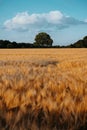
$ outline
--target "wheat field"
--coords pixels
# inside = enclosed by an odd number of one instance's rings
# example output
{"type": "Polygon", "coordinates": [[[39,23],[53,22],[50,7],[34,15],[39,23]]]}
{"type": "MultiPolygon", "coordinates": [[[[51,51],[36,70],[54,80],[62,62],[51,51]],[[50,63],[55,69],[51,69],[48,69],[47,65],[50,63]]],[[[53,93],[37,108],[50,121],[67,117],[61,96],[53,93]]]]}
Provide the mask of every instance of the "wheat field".
{"type": "Polygon", "coordinates": [[[0,52],[0,130],[87,130],[87,49],[2,49],[0,52]]]}

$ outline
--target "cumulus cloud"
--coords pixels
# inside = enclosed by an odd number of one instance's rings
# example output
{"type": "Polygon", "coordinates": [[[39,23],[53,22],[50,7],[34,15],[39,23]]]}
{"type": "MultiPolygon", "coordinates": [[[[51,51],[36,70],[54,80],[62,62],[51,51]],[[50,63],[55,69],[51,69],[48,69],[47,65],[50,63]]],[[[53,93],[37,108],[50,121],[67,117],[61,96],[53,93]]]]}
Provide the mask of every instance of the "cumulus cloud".
{"type": "Polygon", "coordinates": [[[4,27],[9,30],[27,31],[32,30],[54,30],[52,29],[57,30],[67,28],[73,25],[85,24],[86,22],[78,20],[72,17],[64,15],[64,14],[57,10],[58,11],[51,11],[47,13],[37,14],[30,14],[27,12],[18,13],[16,16],[10,19],[5,21],[4,23],[4,27]]]}

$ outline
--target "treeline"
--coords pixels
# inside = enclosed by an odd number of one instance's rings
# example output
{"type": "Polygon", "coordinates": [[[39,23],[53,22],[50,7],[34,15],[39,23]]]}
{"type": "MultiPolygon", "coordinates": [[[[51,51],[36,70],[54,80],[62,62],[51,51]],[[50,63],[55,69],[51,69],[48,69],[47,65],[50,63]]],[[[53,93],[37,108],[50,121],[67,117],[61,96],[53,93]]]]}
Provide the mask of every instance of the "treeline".
{"type": "Polygon", "coordinates": [[[87,37],[86,35],[83,39],[79,40],[73,44],[71,44],[65,47],[72,48],[87,48],[87,37]]]}
{"type": "Polygon", "coordinates": [[[43,46],[45,45],[41,46],[39,44],[37,45],[33,43],[25,43],[21,42],[23,43],[12,42],[8,40],[0,40],[0,48],[87,48],[87,36],[84,37],[84,38],[78,41],[73,44],[68,45],[64,46],[57,45],[47,46],[43,46]]]}
{"type": "Polygon", "coordinates": [[[32,48],[33,46],[33,44],[29,43],[22,43],[12,42],[8,40],[0,40],[0,48],[32,48]]]}
{"type": "Polygon", "coordinates": [[[3,48],[1,49],[6,48],[58,48],[62,47],[58,45],[52,46],[43,46],[45,45],[41,46],[38,44],[39,45],[32,43],[25,43],[21,42],[23,43],[12,42],[8,40],[0,40],[0,48],[3,48]]]}

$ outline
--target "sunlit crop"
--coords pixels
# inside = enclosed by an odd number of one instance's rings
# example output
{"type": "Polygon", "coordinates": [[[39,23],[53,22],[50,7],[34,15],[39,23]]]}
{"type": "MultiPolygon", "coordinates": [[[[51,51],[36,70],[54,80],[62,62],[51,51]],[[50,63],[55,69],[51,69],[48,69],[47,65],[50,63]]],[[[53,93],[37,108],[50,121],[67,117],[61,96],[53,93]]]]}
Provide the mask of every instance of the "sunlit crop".
{"type": "Polygon", "coordinates": [[[87,130],[87,49],[25,49],[9,50],[0,50],[0,130],[87,130]]]}

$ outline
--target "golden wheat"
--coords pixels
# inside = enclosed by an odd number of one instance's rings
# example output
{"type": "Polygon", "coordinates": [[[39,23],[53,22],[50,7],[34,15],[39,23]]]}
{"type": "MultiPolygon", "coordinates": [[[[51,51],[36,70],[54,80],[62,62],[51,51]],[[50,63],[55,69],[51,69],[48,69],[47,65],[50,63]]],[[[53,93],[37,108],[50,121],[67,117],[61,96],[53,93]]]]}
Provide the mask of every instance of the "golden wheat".
{"type": "Polygon", "coordinates": [[[4,50],[0,50],[0,130],[86,130],[87,128],[87,49],[19,49],[15,50],[9,49],[4,50]]]}

